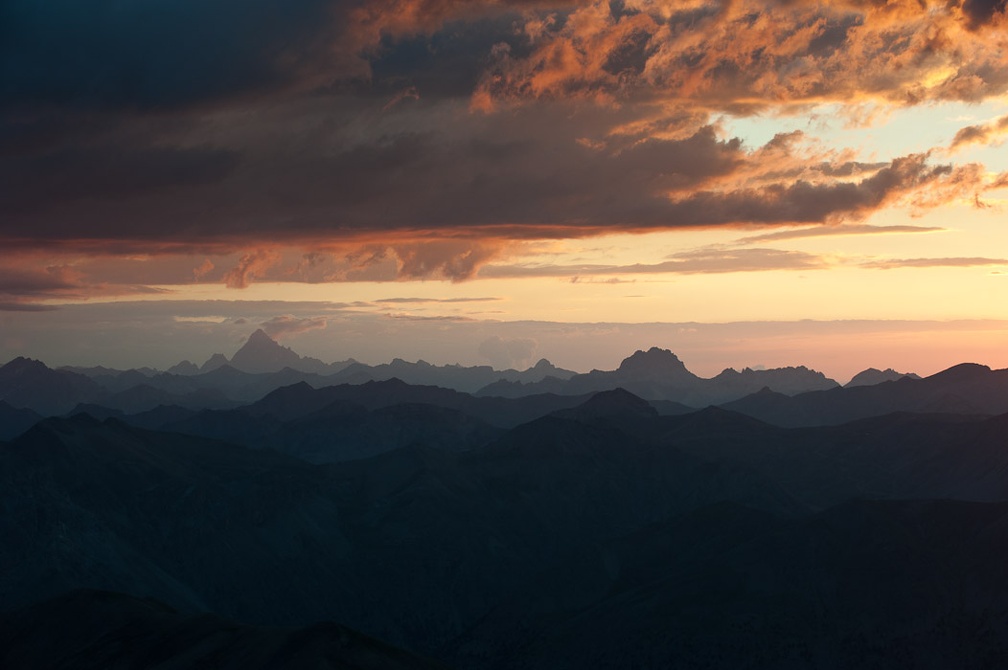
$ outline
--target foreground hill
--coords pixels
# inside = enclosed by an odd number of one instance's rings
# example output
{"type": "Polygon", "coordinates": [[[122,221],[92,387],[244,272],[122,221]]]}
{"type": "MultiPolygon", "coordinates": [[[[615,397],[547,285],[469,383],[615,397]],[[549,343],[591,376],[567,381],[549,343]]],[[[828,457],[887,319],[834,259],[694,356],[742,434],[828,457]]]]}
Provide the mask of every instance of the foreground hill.
{"type": "Polygon", "coordinates": [[[673,514],[727,498],[786,514],[798,509],[787,497],[754,475],[728,468],[712,468],[673,449],[657,450],[616,432],[550,417],[522,426],[482,451],[459,454],[415,447],[339,466],[316,467],[269,451],[254,451],[180,435],[146,432],[111,420],[103,423],[80,417],[44,421],[10,444],[0,446],[0,533],[7,539],[0,548],[0,599],[7,609],[78,587],[101,588],[155,597],[188,611],[213,611],[245,622],[300,625],[320,620],[336,620],[408,647],[430,651],[450,641],[507,595],[530,592],[529,579],[546,565],[560,564],[592,544],[673,514]]]}
{"type": "MultiPolygon", "coordinates": [[[[274,451],[90,418],[46,419],[0,449],[0,611],[11,611],[84,587],[156,598],[179,611],[183,621],[200,611],[256,626],[300,627],[332,620],[460,668],[703,667],[866,667],[927,666],[929,654],[949,667],[997,667],[1007,648],[1003,556],[1008,547],[1008,456],[1003,447],[1008,418],[897,414],[835,427],[785,429],[716,407],[680,416],[660,416],[648,402],[625,391],[602,393],[513,427],[497,427],[485,442],[461,449],[421,431],[407,445],[354,461],[316,465],[274,451]]],[[[295,425],[333,406],[328,391],[294,386],[264,400],[244,417],[295,425]]],[[[389,428],[374,439],[394,440],[395,426],[416,430],[408,386],[387,388],[384,418],[389,428]]]]}
{"type": "Polygon", "coordinates": [[[782,668],[932,668],[936,670],[1004,667],[1008,660],[1008,584],[1001,558],[1008,549],[1008,503],[982,504],[947,501],[857,501],[803,519],[787,520],[729,504],[701,509],[607,543],[539,580],[542,596],[533,606],[516,598],[477,625],[458,646],[454,659],[459,667],[548,669],[553,668],[782,668]]]}
{"type": "Polygon", "coordinates": [[[0,618],[0,668],[74,668],[80,670],[116,668],[156,668],[170,670],[204,667],[219,670],[250,670],[274,668],[314,668],[320,670],[436,670],[444,666],[393,647],[336,624],[318,624],[302,629],[255,627],[235,623],[210,614],[184,615],[157,601],[103,591],[77,590],[0,618]]]}

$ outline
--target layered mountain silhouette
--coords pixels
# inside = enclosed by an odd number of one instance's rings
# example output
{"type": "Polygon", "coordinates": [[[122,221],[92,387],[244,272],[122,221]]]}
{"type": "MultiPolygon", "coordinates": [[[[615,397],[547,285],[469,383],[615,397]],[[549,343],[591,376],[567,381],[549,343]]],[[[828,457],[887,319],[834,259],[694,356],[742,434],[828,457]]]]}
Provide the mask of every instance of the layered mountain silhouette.
{"type": "Polygon", "coordinates": [[[768,370],[754,370],[747,368],[740,372],[729,368],[711,379],[698,377],[687,369],[680,359],[669,350],[654,347],[646,351],[639,350],[622,362],[618,369],[611,371],[596,370],[561,380],[551,377],[538,382],[521,384],[499,382],[481,389],[479,395],[504,395],[510,397],[546,392],[577,395],[622,388],[650,400],[673,401],[687,406],[701,407],[737,399],[766,387],[788,395],[801,392],[834,388],[839,384],[820,373],[804,367],[783,368],[768,370]]]}
{"type": "Polygon", "coordinates": [[[993,415],[1008,412],[1008,370],[992,370],[986,366],[974,364],[962,364],[922,379],[904,376],[896,380],[869,386],[851,386],[788,396],[765,389],[744,398],[726,403],[724,407],[782,426],[805,426],[838,424],[858,419],[895,412],[934,413],[948,413],[968,415],[993,415]]]}
{"type": "Polygon", "coordinates": [[[369,366],[351,360],[330,364],[301,356],[257,329],[231,359],[217,353],[199,368],[185,360],[164,373],[148,369],[120,371],[102,367],[52,370],[39,361],[16,359],[0,369],[0,399],[15,407],[30,409],[44,415],[65,414],[81,404],[100,405],[132,415],[166,405],[194,408],[222,409],[252,402],[281,387],[303,381],[316,388],[344,384],[360,385],[372,381],[399,380],[411,385],[436,386],[488,397],[518,398],[546,394],[580,396],[621,387],[657,403],[664,414],[736,399],[765,386],[786,394],[837,386],[821,374],[803,367],[768,370],[727,370],[711,380],[695,376],[670,351],[654,348],[633,354],[615,371],[595,371],[582,375],[560,369],[543,359],[526,371],[494,370],[488,366],[431,365],[423,361],[412,363],[397,359],[387,364],[369,366]]]}
{"type": "Polygon", "coordinates": [[[52,415],[68,411],[81,402],[89,402],[97,400],[105,394],[102,387],[85,375],[66,370],[52,370],[40,361],[19,357],[0,367],[0,399],[12,407],[31,409],[41,414],[52,415]]]}
{"type": "Polygon", "coordinates": [[[907,377],[913,379],[920,379],[919,375],[912,373],[900,373],[891,368],[883,370],[879,370],[875,368],[868,368],[856,374],[845,386],[846,388],[858,386],[869,386],[879,384],[888,381],[896,381],[902,378],[907,377]]]}
{"type": "Polygon", "coordinates": [[[514,412],[526,399],[485,398],[391,381],[316,389],[296,383],[245,407],[211,414],[163,412],[164,425],[154,432],[123,423],[136,417],[45,419],[0,449],[0,565],[0,611],[9,612],[0,633],[18,638],[13,658],[51,658],[65,647],[40,644],[29,622],[105,612],[52,633],[95,641],[81,659],[131,658],[116,641],[137,634],[147,650],[163,649],[167,663],[204,649],[245,650],[251,663],[267,663],[296,639],[328,658],[341,627],[304,628],[328,620],[458,668],[703,667],[778,667],[803,663],[826,667],[922,665],[937,657],[948,667],[975,667],[1008,659],[1007,596],[1000,557],[1008,547],[1008,418],[896,413],[838,426],[787,429],[717,407],[669,417],[623,388],[594,394],[527,419],[487,422],[475,415],[514,412]],[[212,428],[211,418],[249,448],[174,430],[169,425],[197,419],[212,428]],[[304,449],[256,444],[255,434],[287,435],[304,449]]]}
{"type": "Polygon", "coordinates": [[[167,374],[151,370],[59,369],[19,357],[0,371],[0,667],[350,667],[563,668],[1002,667],[1008,662],[1008,590],[1003,561],[1008,542],[1008,371],[967,363],[921,379],[887,370],[866,370],[844,388],[805,367],[723,372],[710,380],[696,376],[669,350],[636,351],[615,370],[566,375],[546,361],[522,372],[395,361],[383,367],[352,363],[333,374],[294,369],[306,360],[260,332],[230,359],[206,372],[184,364],[167,374]],[[473,390],[417,382],[415,378],[447,380],[473,390]]]}
{"type": "Polygon", "coordinates": [[[36,423],[42,418],[39,414],[29,409],[21,408],[16,408],[4,401],[0,400],[0,440],[7,440],[19,435],[36,423]]]}

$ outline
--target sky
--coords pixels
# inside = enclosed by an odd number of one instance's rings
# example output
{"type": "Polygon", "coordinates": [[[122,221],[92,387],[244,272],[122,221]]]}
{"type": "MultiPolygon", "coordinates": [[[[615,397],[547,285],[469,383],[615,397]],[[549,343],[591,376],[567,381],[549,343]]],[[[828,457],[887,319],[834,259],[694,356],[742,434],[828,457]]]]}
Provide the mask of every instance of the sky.
{"type": "Polygon", "coordinates": [[[543,357],[571,370],[611,369],[637,348],[670,348],[697,374],[714,375],[725,367],[808,365],[842,381],[870,365],[929,374],[964,360],[1008,368],[1008,151],[1008,22],[1004,0],[682,1],[392,0],[150,0],[145,3],[5,0],[0,10],[0,360],[27,355],[54,365],[166,366],[234,351],[258,327],[299,352],[329,361],[403,359],[522,368],[543,357]]]}

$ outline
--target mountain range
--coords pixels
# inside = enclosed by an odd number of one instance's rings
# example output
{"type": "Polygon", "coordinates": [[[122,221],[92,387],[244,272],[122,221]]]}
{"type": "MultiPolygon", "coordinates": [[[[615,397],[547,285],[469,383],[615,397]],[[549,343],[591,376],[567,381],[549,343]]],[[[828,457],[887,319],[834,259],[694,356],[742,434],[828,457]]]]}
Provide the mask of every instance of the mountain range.
{"type": "MultiPolygon", "coordinates": [[[[271,448],[249,448],[169,430],[148,431],[112,418],[47,418],[0,449],[0,566],[0,610],[12,612],[0,634],[38,610],[54,620],[80,610],[79,588],[118,592],[125,618],[138,617],[132,597],[153,598],[179,614],[172,625],[188,631],[200,611],[234,622],[230,639],[246,640],[243,626],[296,630],[326,620],[459,668],[667,667],[673,658],[685,667],[781,667],[800,663],[839,668],[869,664],[927,666],[929,658],[941,658],[948,667],[979,667],[1008,658],[1002,554],[1008,547],[1008,455],[1003,446],[1008,417],[894,414],[834,427],[783,429],[718,407],[667,417],[630,392],[615,389],[507,428],[470,432],[470,442],[449,444],[419,430],[414,440],[352,459],[330,458],[316,464],[271,448]]],[[[328,391],[297,386],[272,394],[245,411],[292,426],[333,408],[328,391]]],[[[413,403],[399,404],[388,388],[385,422],[410,432],[413,403]]],[[[104,659],[124,633],[111,625],[89,650],[104,659]]],[[[173,644],[202,649],[204,632],[224,623],[205,623],[173,644]]],[[[271,654],[292,633],[262,634],[271,654]]],[[[358,407],[380,403],[382,383],[358,407]]],[[[400,399],[424,390],[400,384],[400,399]]],[[[465,415],[460,409],[439,425],[457,424],[465,415]]],[[[333,433],[328,449],[339,451],[343,436],[333,433]]],[[[158,625],[147,623],[150,640],[161,639],[158,625]]],[[[53,651],[29,646],[26,657],[53,651]]]]}
{"type": "Polygon", "coordinates": [[[42,362],[18,357],[0,368],[0,401],[47,416],[67,414],[79,405],[99,405],[131,415],[164,405],[195,409],[226,409],[256,401],[275,389],[301,381],[319,387],[397,379],[411,385],[436,386],[481,396],[515,398],[549,393],[574,397],[620,387],[652,401],[663,403],[669,412],[733,401],[765,388],[787,395],[839,387],[835,381],[805,367],[736,371],[729,368],[710,380],[693,375],[671,351],[654,348],[632,354],[615,370],[579,374],[558,368],[544,359],[525,371],[492,369],[488,366],[431,365],[423,361],[411,363],[398,359],[386,364],[370,366],[351,360],[328,364],[300,355],[270,338],[263,330],[256,330],[231,359],[217,353],[200,367],[185,360],[162,373],[148,368],[125,370],[73,367],[50,369],[42,362]]]}
{"type": "Polygon", "coordinates": [[[695,375],[671,352],[656,348],[631,354],[616,370],[557,376],[548,362],[512,376],[469,391],[384,377],[393,369],[476,385],[485,370],[397,361],[383,367],[350,363],[333,375],[291,368],[297,354],[258,332],[228,361],[162,373],[150,370],[56,369],[19,357],[0,370],[0,668],[124,667],[543,668],[998,668],[1008,664],[1008,583],[1002,558],[1008,547],[1008,372],[968,363],[925,377],[868,369],[844,387],[805,367],[724,372],[708,380],[695,375]]]}

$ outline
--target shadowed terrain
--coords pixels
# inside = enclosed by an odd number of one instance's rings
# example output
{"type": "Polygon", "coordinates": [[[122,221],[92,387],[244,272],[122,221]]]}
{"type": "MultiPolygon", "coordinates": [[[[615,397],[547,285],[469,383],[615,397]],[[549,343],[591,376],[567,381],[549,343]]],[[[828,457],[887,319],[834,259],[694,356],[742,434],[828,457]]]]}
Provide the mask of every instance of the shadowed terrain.
{"type": "MultiPolygon", "coordinates": [[[[162,405],[136,414],[98,404],[82,404],[63,419],[0,406],[13,438],[0,444],[0,605],[9,667],[95,667],[163,662],[170,668],[217,658],[246,659],[245,668],[291,663],[298,667],[433,667],[402,648],[456,668],[696,668],[1001,667],[1008,658],[1008,469],[1008,414],[996,413],[1001,373],[968,365],[940,374],[782,397],[781,409],[834,396],[836,417],[870,398],[877,412],[851,422],[793,427],[799,419],[771,423],[719,406],[694,411],[617,388],[579,396],[546,394],[503,399],[393,380],[313,387],[303,380],[274,389],[256,401],[221,410],[162,405]]],[[[734,404],[777,396],[766,390],[734,404]]]]}
{"type": "Polygon", "coordinates": [[[216,669],[315,668],[320,670],[384,668],[391,670],[436,670],[444,666],[403,651],[336,624],[320,624],[300,629],[270,628],[239,625],[209,614],[185,616],[157,601],[101,591],[79,590],[16,612],[0,620],[0,665],[9,668],[75,668],[83,670],[128,667],[171,670],[203,667],[216,669]],[[52,628],[60,631],[59,645],[52,644],[52,628]]]}

